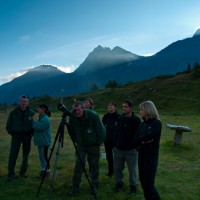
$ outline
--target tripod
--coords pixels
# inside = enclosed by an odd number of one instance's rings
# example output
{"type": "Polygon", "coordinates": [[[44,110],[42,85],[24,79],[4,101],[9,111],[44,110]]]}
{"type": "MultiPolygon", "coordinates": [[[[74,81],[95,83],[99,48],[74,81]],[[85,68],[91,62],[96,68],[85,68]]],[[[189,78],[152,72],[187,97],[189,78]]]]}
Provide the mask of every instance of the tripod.
{"type": "Polygon", "coordinates": [[[74,140],[73,136],[71,134],[70,130],[69,125],[66,120],[66,114],[64,113],[63,112],[62,119],[58,128],[53,145],[51,149],[51,151],[47,161],[47,165],[45,169],[45,171],[42,176],[39,187],[37,193],[36,198],[38,198],[43,182],[45,178],[46,172],[49,166],[52,155],[55,148],[55,146],[58,139],[58,145],[56,153],[56,158],[55,158],[53,174],[51,184],[51,191],[53,191],[54,182],[55,178],[55,173],[58,159],[60,148],[63,147],[64,135],[64,127],[66,126],[74,147],[77,155],[79,159],[82,166],[82,168],[89,184],[93,195],[94,199],[96,199],[96,194],[86,171],[84,163],[82,160],[80,155],[78,151],[77,145],[74,140]]]}

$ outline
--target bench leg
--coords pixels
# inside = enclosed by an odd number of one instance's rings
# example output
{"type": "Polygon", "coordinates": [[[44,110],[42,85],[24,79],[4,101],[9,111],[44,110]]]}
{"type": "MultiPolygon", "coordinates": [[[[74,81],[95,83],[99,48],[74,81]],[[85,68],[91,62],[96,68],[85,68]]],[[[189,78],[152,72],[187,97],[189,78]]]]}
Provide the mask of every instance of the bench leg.
{"type": "Polygon", "coordinates": [[[175,131],[174,142],[175,146],[177,144],[181,144],[182,140],[183,133],[181,132],[183,131],[175,131]]]}

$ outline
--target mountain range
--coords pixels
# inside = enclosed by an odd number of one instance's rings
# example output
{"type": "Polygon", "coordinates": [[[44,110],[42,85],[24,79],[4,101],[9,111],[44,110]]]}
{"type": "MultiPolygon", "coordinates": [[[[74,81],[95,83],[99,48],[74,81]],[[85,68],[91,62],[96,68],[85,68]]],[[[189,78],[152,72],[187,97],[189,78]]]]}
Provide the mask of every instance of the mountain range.
{"type": "Polygon", "coordinates": [[[72,95],[88,91],[94,86],[100,88],[104,88],[109,81],[115,81],[120,84],[124,84],[130,82],[136,82],[152,78],[156,76],[162,75],[175,74],[182,71],[187,70],[188,65],[192,66],[196,63],[200,63],[200,29],[199,28],[192,37],[177,41],[171,44],[154,55],[146,57],[135,54],[118,47],[112,49],[103,47],[99,45],[89,54],[81,65],[72,73],[65,73],[50,65],[41,65],[30,70],[25,74],[11,81],[0,86],[0,103],[13,103],[17,102],[18,98],[21,94],[25,94],[32,98],[34,97],[47,95],[49,96],[72,95]]]}

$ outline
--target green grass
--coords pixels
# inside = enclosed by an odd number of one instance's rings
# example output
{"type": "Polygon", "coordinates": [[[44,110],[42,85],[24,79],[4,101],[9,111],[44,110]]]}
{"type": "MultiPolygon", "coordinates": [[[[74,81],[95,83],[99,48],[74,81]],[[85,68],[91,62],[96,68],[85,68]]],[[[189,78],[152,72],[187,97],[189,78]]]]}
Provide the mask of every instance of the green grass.
{"type": "MultiPolygon", "coordinates": [[[[160,145],[160,152],[158,170],[156,178],[156,185],[160,193],[162,200],[200,200],[200,134],[199,135],[200,126],[199,120],[200,116],[200,98],[199,87],[200,83],[199,74],[191,73],[193,74],[183,74],[175,76],[158,77],[153,79],[136,83],[131,83],[118,88],[99,89],[91,92],[71,96],[63,98],[63,102],[69,109],[73,102],[73,99],[82,100],[87,97],[92,97],[95,104],[95,110],[102,115],[106,112],[108,102],[113,100],[117,103],[119,112],[121,112],[121,106],[123,101],[128,98],[133,99],[135,104],[134,109],[135,113],[138,114],[138,104],[145,100],[152,100],[156,105],[160,113],[163,124],[162,135],[160,145]],[[166,123],[188,126],[192,128],[192,132],[183,134],[182,145],[173,146],[174,131],[167,128],[166,123]]],[[[32,148],[29,161],[28,177],[25,181],[19,178],[10,183],[7,182],[7,166],[10,142],[10,137],[5,130],[5,125],[9,111],[8,109],[6,113],[0,113],[0,194],[0,199],[7,200],[28,200],[35,199],[39,187],[40,181],[37,177],[40,171],[40,165],[36,146],[32,145],[32,148]]],[[[60,149],[56,170],[55,181],[52,182],[51,177],[44,181],[38,199],[44,200],[49,199],[57,200],[72,199],[82,200],[83,199],[95,199],[88,194],[89,185],[83,173],[81,188],[81,192],[79,196],[75,198],[69,198],[68,193],[71,183],[75,161],[75,153],[73,145],[65,129],[64,147],[60,149]]],[[[125,178],[125,191],[118,194],[113,193],[113,189],[115,185],[114,178],[110,178],[106,177],[107,169],[106,159],[102,157],[100,161],[100,187],[98,192],[97,199],[108,200],[106,199],[127,200],[132,199],[139,200],[143,199],[143,193],[139,182],[137,195],[134,198],[127,194],[128,190],[128,173],[126,168],[124,172],[125,178]]],[[[35,108],[42,103],[48,103],[53,112],[51,116],[53,133],[52,139],[54,140],[61,118],[62,113],[57,110],[57,104],[60,103],[60,98],[48,97],[32,100],[30,103],[31,107],[35,108]]],[[[51,167],[52,173],[55,160],[55,154],[58,148],[56,144],[51,161],[51,167]]],[[[16,170],[16,174],[19,170],[21,159],[21,151],[17,161],[16,170]]],[[[104,153],[103,145],[100,152],[104,153]]]]}
{"type": "MultiPolygon", "coordinates": [[[[91,97],[94,101],[95,110],[101,113],[105,113],[107,109],[107,105],[110,100],[116,102],[119,111],[121,111],[122,103],[125,99],[132,99],[134,102],[134,110],[138,113],[138,106],[142,101],[147,100],[152,100],[160,111],[164,114],[172,114],[177,115],[184,114],[198,114],[200,111],[200,91],[199,93],[200,77],[195,69],[192,73],[188,74],[181,74],[173,76],[156,77],[152,79],[138,82],[134,83],[130,83],[116,88],[100,88],[96,90],[70,96],[63,97],[63,104],[69,109],[73,103],[73,99],[83,100],[87,97],[91,97]],[[197,74],[196,76],[194,79],[194,74],[197,74]]],[[[41,103],[48,103],[52,111],[57,112],[57,104],[60,103],[60,97],[50,97],[46,96],[41,98],[31,100],[31,106],[35,108],[41,103]]]]}
{"type": "MultiPolygon", "coordinates": [[[[158,169],[156,180],[156,185],[160,193],[162,200],[200,200],[200,165],[199,167],[200,159],[199,155],[200,149],[200,140],[199,129],[200,131],[199,115],[193,114],[194,115],[162,114],[161,112],[161,117],[163,124],[163,128],[160,146],[160,153],[158,169]],[[192,133],[184,133],[182,144],[174,146],[173,143],[174,131],[167,128],[166,126],[166,122],[180,125],[189,125],[192,129],[192,133]]],[[[40,171],[40,165],[36,146],[32,145],[32,148],[29,161],[28,178],[24,179],[17,178],[12,182],[7,183],[7,165],[10,141],[10,137],[5,130],[5,123],[7,118],[8,112],[6,113],[0,113],[0,138],[1,136],[0,147],[1,152],[0,157],[0,199],[7,200],[16,200],[20,198],[22,200],[35,199],[39,187],[40,181],[37,177],[40,171]]],[[[68,194],[71,184],[75,159],[74,153],[75,153],[73,145],[68,135],[65,129],[64,147],[60,149],[56,170],[55,179],[52,183],[52,177],[50,177],[44,181],[40,191],[38,199],[51,199],[55,200],[74,199],[80,200],[85,199],[94,199],[89,193],[89,185],[83,173],[82,177],[81,190],[79,197],[70,198],[68,194]]],[[[117,194],[113,193],[113,189],[115,185],[114,178],[110,178],[106,177],[107,169],[106,159],[102,157],[100,161],[100,187],[98,192],[97,199],[106,199],[127,200],[132,199],[139,200],[143,199],[143,193],[139,182],[137,195],[133,197],[127,194],[128,192],[128,173],[126,168],[124,172],[125,178],[125,191],[117,194]]],[[[61,118],[61,113],[57,112],[52,114],[52,122],[53,134],[52,139],[54,140],[61,118]]],[[[57,151],[57,143],[51,160],[51,172],[53,172],[53,168],[55,161],[55,154],[57,151]]],[[[21,151],[17,161],[16,170],[16,174],[19,170],[21,157],[21,151]]],[[[102,145],[101,151],[103,154],[104,148],[102,145]]],[[[87,164],[85,169],[88,169],[87,164]]]]}

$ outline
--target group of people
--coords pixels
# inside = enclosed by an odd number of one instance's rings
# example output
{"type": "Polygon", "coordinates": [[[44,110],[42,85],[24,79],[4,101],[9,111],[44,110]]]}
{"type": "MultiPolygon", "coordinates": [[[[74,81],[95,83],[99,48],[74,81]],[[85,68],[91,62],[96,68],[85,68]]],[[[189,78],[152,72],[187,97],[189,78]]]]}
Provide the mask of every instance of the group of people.
{"type": "Polygon", "coordinates": [[[34,137],[34,144],[38,146],[38,153],[41,165],[41,169],[40,176],[47,175],[51,172],[50,171],[48,160],[48,150],[51,143],[51,123],[49,118],[51,114],[47,105],[46,104],[42,104],[38,106],[38,113],[39,115],[37,120],[35,113],[29,106],[29,97],[24,95],[19,97],[19,105],[13,110],[10,113],[7,120],[6,127],[7,132],[11,135],[11,141],[10,152],[8,162],[8,181],[12,181],[15,177],[15,168],[16,162],[19,152],[21,146],[22,144],[22,160],[20,169],[19,174],[21,178],[27,178],[28,159],[31,148],[31,143],[33,135],[34,137]]]}
{"type": "MultiPolygon", "coordinates": [[[[152,101],[144,101],[139,106],[139,112],[142,120],[133,112],[133,102],[130,100],[125,100],[122,105],[123,114],[117,113],[117,105],[113,102],[108,102],[108,112],[104,114],[102,120],[94,109],[94,103],[91,98],[87,98],[83,101],[74,101],[73,106],[73,116],[70,116],[68,124],[68,131],[76,147],[76,160],[72,182],[72,188],[69,192],[70,197],[79,194],[82,173],[84,172],[86,160],[89,166],[89,175],[91,183],[91,194],[95,195],[99,186],[99,174],[100,152],[101,145],[104,144],[108,168],[107,176],[114,176],[116,183],[114,190],[116,192],[122,191],[124,186],[124,176],[123,172],[126,164],[129,172],[129,180],[130,194],[136,194],[137,188],[137,163],[139,171],[139,177],[144,194],[145,199],[150,200],[159,200],[160,196],[154,184],[157,169],[159,152],[159,145],[162,126],[157,109],[152,101]]],[[[49,118],[51,114],[46,104],[41,104],[38,108],[39,117],[37,120],[34,113],[28,106],[28,96],[21,96],[19,100],[19,106],[14,109],[10,114],[8,118],[6,128],[8,132],[12,137],[8,166],[8,181],[13,180],[15,175],[14,169],[21,144],[23,148],[23,157],[20,172],[20,176],[26,178],[28,162],[28,157],[31,145],[31,139],[34,134],[34,143],[38,146],[38,150],[41,167],[41,176],[45,176],[50,172],[50,168],[48,158],[48,149],[51,144],[51,124],[49,118]]]]}
{"type": "Polygon", "coordinates": [[[161,134],[162,126],[157,109],[152,101],[146,101],[142,102],[139,106],[139,114],[143,121],[141,122],[140,118],[137,117],[133,111],[133,102],[129,100],[125,100],[122,105],[123,114],[118,114],[116,104],[111,101],[108,105],[108,112],[103,116],[102,121],[106,129],[106,139],[104,143],[105,145],[106,157],[108,165],[108,176],[110,176],[114,173],[116,184],[114,191],[118,192],[122,190],[124,185],[123,176],[124,178],[123,171],[126,163],[128,168],[129,176],[129,180],[130,194],[136,194],[137,188],[137,164],[138,162],[139,176],[140,181],[144,192],[144,196],[146,200],[159,200],[160,198],[159,194],[154,184],[158,164],[159,146],[161,134]]]}

